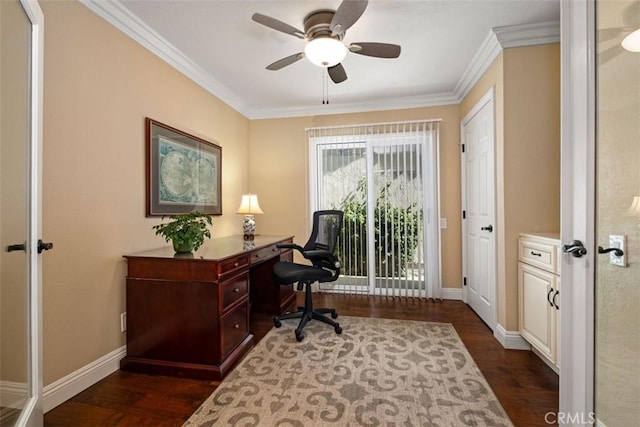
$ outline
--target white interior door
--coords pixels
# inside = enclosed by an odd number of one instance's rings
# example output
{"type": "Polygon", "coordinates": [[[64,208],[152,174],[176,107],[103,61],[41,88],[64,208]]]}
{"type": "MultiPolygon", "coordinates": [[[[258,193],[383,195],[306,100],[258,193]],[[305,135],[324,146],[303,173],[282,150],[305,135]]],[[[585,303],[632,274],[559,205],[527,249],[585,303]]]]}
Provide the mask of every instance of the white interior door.
{"type": "Polygon", "coordinates": [[[462,172],[463,194],[462,200],[463,216],[463,266],[464,284],[463,293],[465,300],[470,306],[493,331],[496,325],[496,299],[497,287],[496,283],[495,218],[494,125],[494,112],[493,89],[491,89],[476,105],[461,122],[461,134],[463,147],[462,158],[462,172]]]}
{"type": "MultiPolygon", "coordinates": [[[[559,413],[586,418],[593,414],[593,332],[594,255],[591,249],[594,245],[595,144],[594,95],[594,57],[595,23],[593,2],[561,1],[561,86],[562,90],[561,103],[562,127],[561,146],[561,238],[565,246],[576,240],[582,241],[588,253],[578,258],[566,253],[562,257],[561,275],[562,285],[562,308],[560,312],[560,393],[559,413]]],[[[565,419],[564,425],[585,425],[578,422],[569,422],[565,419]]]]}
{"type": "Polygon", "coordinates": [[[41,267],[39,253],[42,247],[38,239],[41,228],[41,201],[42,61],[42,14],[36,0],[2,0],[0,4],[0,215],[2,250],[0,254],[0,339],[0,426],[37,426],[43,424],[42,409],[41,267]]]}

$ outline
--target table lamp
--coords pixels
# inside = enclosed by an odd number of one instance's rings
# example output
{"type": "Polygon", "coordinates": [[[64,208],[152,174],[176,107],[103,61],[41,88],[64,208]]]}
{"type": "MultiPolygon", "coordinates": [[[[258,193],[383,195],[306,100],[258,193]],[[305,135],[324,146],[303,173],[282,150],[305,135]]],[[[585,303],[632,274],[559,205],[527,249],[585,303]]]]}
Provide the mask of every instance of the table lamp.
{"type": "Polygon", "coordinates": [[[254,214],[263,214],[263,212],[259,205],[257,195],[253,194],[243,194],[240,206],[237,211],[238,214],[244,214],[243,229],[243,234],[244,240],[253,240],[255,233],[255,223],[254,214]]]}

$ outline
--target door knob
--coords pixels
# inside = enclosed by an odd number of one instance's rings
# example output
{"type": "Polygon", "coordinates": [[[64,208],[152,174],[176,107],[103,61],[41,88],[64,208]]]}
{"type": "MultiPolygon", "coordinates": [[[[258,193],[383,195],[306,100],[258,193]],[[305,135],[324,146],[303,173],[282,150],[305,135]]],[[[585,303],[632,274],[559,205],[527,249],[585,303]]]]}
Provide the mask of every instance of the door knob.
{"type": "Polygon", "coordinates": [[[44,250],[49,250],[53,248],[53,243],[46,243],[39,239],[38,242],[38,253],[40,253],[44,250]]]}
{"type": "Polygon", "coordinates": [[[562,247],[564,253],[568,253],[577,258],[581,257],[587,254],[587,250],[584,246],[580,240],[575,240],[570,243],[562,247]]]}
{"type": "Polygon", "coordinates": [[[484,231],[492,232],[493,230],[493,226],[491,225],[489,225],[485,227],[481,227],[481,230],[484,231]]]}

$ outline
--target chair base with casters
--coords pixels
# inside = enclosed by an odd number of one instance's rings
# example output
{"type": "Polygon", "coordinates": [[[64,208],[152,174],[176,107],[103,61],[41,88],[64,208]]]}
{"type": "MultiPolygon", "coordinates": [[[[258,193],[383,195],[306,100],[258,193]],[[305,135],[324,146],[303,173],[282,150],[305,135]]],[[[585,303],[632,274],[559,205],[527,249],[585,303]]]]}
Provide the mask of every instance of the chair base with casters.
{"type": "Polygon", "coordinates": [[[277,329],[282,325],[281,321],[284,320],[300,318],[300,321],[295,331],[295,337],[298,342],[302,341],[304,337],[303,329],[310,320],[317,320],[330,325],[334,327],[335,332],[338,334],[342,334],[342,328],[338,323],[331,319],[337,319],[338,315],[335,309],[325,308],[320,308],[314,309],[313,306],[311,292],[311,283],[301,282],[298,286],[303,285],[305,289],[305,305],[302,307],[298,307],[296,312],[286,313],[280,316],[274,317],[274,325],[277,329]],[[324,314],[330,314],[331,318],[330,318],[324,314]]]}

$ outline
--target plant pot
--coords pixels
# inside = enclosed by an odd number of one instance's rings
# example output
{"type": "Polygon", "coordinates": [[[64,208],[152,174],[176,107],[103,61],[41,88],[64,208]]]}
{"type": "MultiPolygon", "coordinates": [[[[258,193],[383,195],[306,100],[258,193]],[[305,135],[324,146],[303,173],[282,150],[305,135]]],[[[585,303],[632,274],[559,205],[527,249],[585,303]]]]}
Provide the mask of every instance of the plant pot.
{"type": "Polygon", "coordinates": [[[172,241],[174,251],[179,254],[191,253],[193,249],[193,243],[191,242],[185,242],[177,243],[176,241],[172,241]]]}

